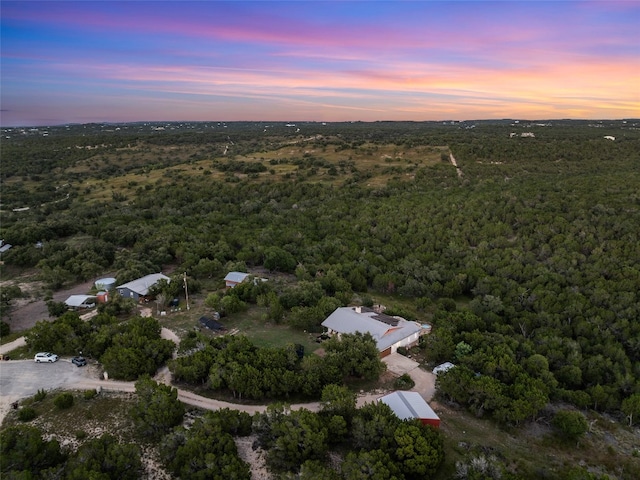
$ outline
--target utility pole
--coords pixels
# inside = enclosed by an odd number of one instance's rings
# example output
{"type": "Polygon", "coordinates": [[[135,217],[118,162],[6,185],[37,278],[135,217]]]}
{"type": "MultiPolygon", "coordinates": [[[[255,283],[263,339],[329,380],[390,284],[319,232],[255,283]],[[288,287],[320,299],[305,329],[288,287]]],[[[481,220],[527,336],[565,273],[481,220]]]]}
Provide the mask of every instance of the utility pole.
{"type": "Polygon", "coordinates": [[[186,301],[186,307],[187,311],[190,310],[188,293],[187,280],[187,276],[185,271],[184,276],[184,286],[186,301]]]}

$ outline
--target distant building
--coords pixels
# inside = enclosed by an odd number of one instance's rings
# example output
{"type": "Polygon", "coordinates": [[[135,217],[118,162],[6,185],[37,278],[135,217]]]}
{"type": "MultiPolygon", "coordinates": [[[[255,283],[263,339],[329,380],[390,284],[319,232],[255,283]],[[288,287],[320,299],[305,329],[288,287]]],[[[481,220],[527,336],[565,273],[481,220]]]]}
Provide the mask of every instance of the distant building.
{"type": "Polygon", "coordinates": [[[424,425],[430,425],[436,428],[440,427],[440,419],[438,416],[418,392],[402,391],[397,391],[379,398],[379,401],[388,405],[398,418],[404,420],[417,419],[424,425]]]}
{"type": "Polygon", "coordinates": [[[7,252],[8,250],[12,248],[12,245],[4,242],[4,240],[0,240],[0,254],[7,252]]]}
{"type": "Polygon", "coordinates": [[[120,295],[125,298],[132,298],[137,302],[146,297],[148,297],[149,291],[152,287],[156,285],[159,281],[163,279],[170,283],[170,278],[162,273],[154,273],[156,274],[151,274],[121,285],[116,287],[117,290],[120,295]]]}
{"type": "Polygon", "coordinates": [[[234,271],[229,273],[224,277],[226,288],[232,288],[241,283],[245,281],[250,275],[249,273],[239,272],[234,271]]]}
{"type": "Polygon", "coordinates": [[[615,137],[613,136],[604,136],[604,140],[605,139],[612,141],[615,141],[615,137]]]}
{"type": "Polygon", "coordinates": [[[395,353],[400,346],[410,348],[418,343],[420,335],[427,332],[419,323],[406,320],[400,317],[390,316],[365,307],[340,307],[335,310],[322,324],[330,335],[352,334],[357,332],[364,333],[370,333],[374,339],[382,357],[395,353]]]}

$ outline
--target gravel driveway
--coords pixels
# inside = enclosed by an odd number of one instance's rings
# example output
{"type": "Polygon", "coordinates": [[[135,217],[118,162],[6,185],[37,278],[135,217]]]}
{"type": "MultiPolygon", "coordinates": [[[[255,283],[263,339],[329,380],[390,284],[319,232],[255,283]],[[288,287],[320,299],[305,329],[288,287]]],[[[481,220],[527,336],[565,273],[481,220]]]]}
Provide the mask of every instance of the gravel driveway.
{"type": "Polygon", "coordinates": [[[53,363],[36,363],[32,360],[12,360],[0,362],[0,422],[13,402],[32,396],[40,389],[49,390],[63,388],[69,385],[85,381],[98,379],[98,369],[94,366],[78,367],[71,363],[71,358],[63,358],[53,363]]]}
{"type": "MultiPolygon", "coordinates": [[[[10,326],[12,332],[21,332],[32,328],[37,322],[42,320],[53,321],[53,318],[49,317],[47,305],[42,298],[31,300],[29,303],[23,304],[12,309],[7,319],[5,319],[10,326]]],[[[94,281],[92,280],[74,286],[67,289],[56,292],[52,295],[55,302],[64,302],[70,295],[81,294],[87,294],[94,285],[94,281]]]]}

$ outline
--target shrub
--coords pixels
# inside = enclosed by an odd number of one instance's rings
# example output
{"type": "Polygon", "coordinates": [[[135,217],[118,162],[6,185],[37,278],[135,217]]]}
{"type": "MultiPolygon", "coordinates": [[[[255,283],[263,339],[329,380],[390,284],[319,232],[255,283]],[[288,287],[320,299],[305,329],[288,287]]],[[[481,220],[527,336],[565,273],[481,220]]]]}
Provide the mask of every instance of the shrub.
{"type": "Polygon", "coordinates": [[[37,415],[36,410],[30,407],[24,407],[18,411],[18,419],[23,422],[27,422],[33,420],[37,415]]]}
{"type": "Polygon", "coordinates": [[[552,425],[556,428],[559,435],[568,440],[578,440],[581,436],[585,434],[588,429],[588,424],[586,419],[583,414],[577,411],[563,410],[559,410],[555,415],[552,421],[552,425]]]}
{"type": "Polygon", "coordinates": [[[33,396],[34,401],[38,402],[43,400],[46,398],[47,394],[46,390],[42,389],[39,389],[35,395],[33,396]]]}
{"type": "Polygon", "coordinates": [[[72,394],[68,392],[64,392],[56,396],[54,400],[54,405],[59,409],[67,409],[73,406],[74,398],[72,394]]]}
{"type": "Polygon", "coordinates": [[[404,356],[407,356],[408,351],[406,347],[402,346],[401,346],[397,348],[397,353],[404,356]]]}
{"type": "Polygon", "coordinates": [[[9,324],[3,321],[1,321],[0,324],[0,336],[5,336],[9,335],[10,331],[10,327],[9,324]]]}
{"type": "Polygon", "coordinates": [[[95,389],[84,390],[83,396],[85,400],[90,400],[97,396],[97,390],[95,389]]]}
{"type": "Polygon", "coordinates": [[[406,373],[401,376],[397,378],[394,384],[395,388],[399,390],[408,390],[414,387],[415,383],[411,377],[406,373]]]}

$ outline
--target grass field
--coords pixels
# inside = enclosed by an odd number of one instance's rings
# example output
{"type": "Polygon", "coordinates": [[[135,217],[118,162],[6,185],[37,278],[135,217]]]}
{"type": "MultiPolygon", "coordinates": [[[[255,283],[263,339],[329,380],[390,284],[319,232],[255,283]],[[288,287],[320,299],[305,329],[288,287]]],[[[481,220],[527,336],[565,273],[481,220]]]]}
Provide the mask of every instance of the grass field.
{"type": "MultiPolygon", "coordinates": [[[[168,146],[136,145],[110,152],[101,152],[66,169],[66,175],[86,177],[75,187],[85,202],[109,201],[115,193],[131,199],[138,188],[157,187],[180,176],[194,179],[223,180],[226,174],[215,168],[214,162],[226,162],[231,160],[250,163],[262,163],[269,170],[251,177],[259,181],[267,178],[272,182],[279,182],[296,175],[304,177],[306,181],[328,183],[338,185],[348,181],[355,172],[352,167],[367,174],[367,184],[372,187],[383,186],[392,178],[407,178],[412,176],[418,168],[441,163],[443,154],[449,155],[448,146],[418,146],[412,147],[387,144],[366,143],[359,146],[344,146],[339,140],[328,138],[325,144],[319,145],[316,138],[302,138],[292,141],[272,144],[269,148],[258,152],[236,154],[232,148],[226,155],[222,149],[205,150],[195,145],[168,146]],[[301,160],[313,160],[325,166],[312,168],[299,165],[301,160]],[[328,175],[329,166],[339,169],[340,175],[328,175]],[[109,172],[107,182],[103,171],[109,172]]],[[[235,176],[245,179],[248,175],[235,172],[235,176]]],[[[36,188],[36,183],[24,185],[30,188],[36,188]]]]}
{"type": "MultiPolygon", "coordinates": [[[[235,331],[240,335],[246,335],[257,347],[281,347],[290,344],[302,344],[305,349],[305,354],[310,354],[321,346],[314,341],[317,335],[303,332],[292,328],[287,325],[279,325],[265,320],[266,309],[252,304],[247,311],[238,313],[228,317],[224,317],[220,321],[225,327],[227,332],[235,331]]],[[[168,312],[166,316],[156,316],[159,320],[161,325],[172,330],[181,338],[190,330],[197,329],[207,335],[214,336],[217,334],[201,327],[198,319],[203,316],[212,316],[213,310],[205,306],[202,297],[196,297],[190,307],[188,311],[183,307],[179,312],[168,312]]]]}

